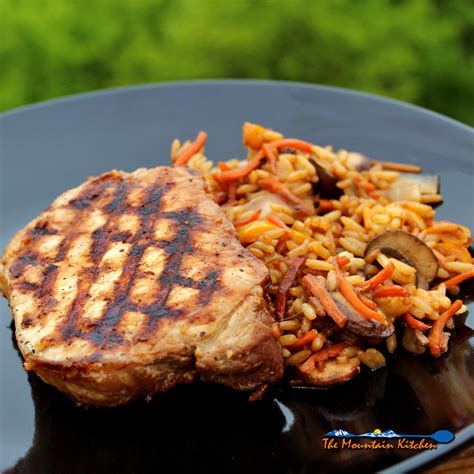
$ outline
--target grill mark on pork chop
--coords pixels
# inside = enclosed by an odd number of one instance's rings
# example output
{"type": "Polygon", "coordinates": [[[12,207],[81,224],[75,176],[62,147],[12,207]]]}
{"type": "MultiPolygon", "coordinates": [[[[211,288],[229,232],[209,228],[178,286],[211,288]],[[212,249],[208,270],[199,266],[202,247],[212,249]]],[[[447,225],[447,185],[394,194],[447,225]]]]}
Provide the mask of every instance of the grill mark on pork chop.
{"type": "Polygon", "coordinates": [[[37,223],[33,229],[31,229],[30,234],[33,238],[41,236],[53,235],[57,234],[57,230],[48,227],[48,223],[47,222],[39,223],[41,222],[37,223]]]}
{"type": "MultiPolygon", "coordinates": [[[[103,193],[111,184],[115,186],[112,199],[100,210],[108,216],[106,222],[91,234],[90,257],[95,266],[82,269],[79,274],[77,292],[67,313],[58,327],[56,336],[52,335],[45,340],[45,346],[60,338],[71,341],[75,338],[84,338],[101,347],[124,343],[123,337],[115,331],[125,313],[131,311],[137,311],[148,317],[139,339],[146,339],[156,327],[160,319],[166,317],[177,317],[182,314],[182,310],[168,306],[168,299],[173,288],[180,286],[192,288],[199,291],[198,305],[206,305],[211,299],[219,281],[219,271],[213,270],[198,281],[180,275],[182,261],[185,255],[194,251],[192,235],[192,231],[204,221],[191,207],[176,211],[160,212],[162,200],[172,184],[168,182],[161,186],[152,185],[145,191],[141,206],[133,207],[125,200],[135,185],[126,181],[110,183],[110,179],[105,179],[98,183],[92,182],[80,195],[67,204],[80,212],[87,212],[94,200],[101,199],[103,193]],[[111,243],[119,241],[130,243],[131,247],[121,273],[102,315],[81,327],[81,320],[91,287],[104,270],[100,264],[111,243]],[[157,277],[159,288],[152,305],[136,305],[130,299],[130,292],[140,273],[138,269],[145,250],[151,246],[161,248],[168,255],[161,274],[157,277]],[[152,238],[155,222],[161,219],[172,220],[175,233],[173,239],[157,241],[152,238]],[[140,223],[134,235],[130,231],[117,232],[117,220],[122,214],[138,214],[140,223]]],[[[61,240],[55,259],[43,258],[41,262],[48,264],[43,273],[43,281],[35,288],[38,296],[48,308],[56,303],[55,298],[50,298],[58,272],[58,264],[65,259],[69,249],[77,236],[77,232],[70,232],[61,240]]],[[[25,267],[37,261],[37,256],[32,253],[21,256],[11,269],[20,275],[25,267]]],[[[50,235],[46,225],[40,225],[35,236],[50,235]]]]}
{"type": "Polygon", "coordinates": [[[42,271],[44,277],[40,286],[38,290],[38,298],[44,298],[51,294],[53,286],[55,282],[58,270],[58,266],[54,264],[50,264],[42,271]]]}
{"type": "MultiPolygon", "coordinates": [[[[121,212],[125,212],[125,201],[131,186],[125,181],[120,181],[116,187],[113,199],[101,210],[108,215],[105,224],[92,232],[91,259],[97,266],[106,252],[111,240],[112,230],[115,226],[115,222],[120,210],[121,212]]],[[[97,278],[99,272],[97,267],[84,269],[80,272],[78,290],[69,311],[66,315],[62,324],[61,333],[65,339],[69,339],[83,336],[82,331],[77,327],[90,290],[97,278]]],[[[82,195],[75,199],[69,202],[71,206],[81,210],[85,209],[91,204],[91,200],[96,199],[108,186],[108,180],[104,180],[99,185],[98,189],[87,187],[82,195]]],[[[99,320],[95,327],[100,328],[99,320]]],[[[91,339],[96,339],[92,334],[91,339]]],[[[106,315],[108,310],[106,307],[106,315]]]]}
{"type": "Polygon", "coordinates": [[[35,283],[32,283],[24,281],[20,281],[20,282],[14,284],[16,288],[22,291],[36,291],[39,287],[39,285],[35,283]]]}
{"type": "Polygon", "coordinates": [[[20,277],[27,266],[37,263],[38,257],[35,252],[28,252],[23,255],[20,255],[11,266],[10,271],[11,276],[15,279],[20,277]]]}
{"type": "MultiPolygon", "coordinates": [[[[77,324],[81,316],[82,312],[84,306],[93,281],[95,280],[94,273],[97,273],[97,269],[93,268],[87,268],[81,272],[78,284],[77,293],[66,316],[61,326],[61,333],[66,340],[76,337],[81,337],[81,333],[77,328],[77,324]]],[[[52,342],[55,337],[49,338],[48,342],[52,342]]]]}
{"type": "MultiPolygon", "coordinates": [[[[91,330],[85,334],[77,328],[90,289],[96,280],[99,272],[88,269],[80,277],[80,287],[69,312],[66,316],[63,324],[62,333],[63,337],[67,339],[74,337],[85,337],[96,344],[113,342],[118,343],[122,341],[118,335],[113,335],[114,330],[121,320],[124,313],[135,309],[129,300],[129,293],[133,284],[141,258],[146,248],[155,242],[151,240],[143,244],[138,242],[152,231],[154,222],[160,218],[160,210],[161,200],[166,191],[165,187],[151,186],[146,194],[145,203],[135,211],[140,217],[140,227],[132,238],[132,246],[118,282],[115,286],[114,293],[102,316],[94,322],[91,330]]],[[[103,211],[108,214],[108,219],[102,227],[93,232],[92,239],[91,259],[97,264],[100,262],[113,238],[112,230],[115,225],[116,218],[127,210],[130,212],[129,206],[125,202],[131,187],[125,182],[120,182],[116,189],[115,195],[111,202],[104,207],[103,211]]]]}
{"type": "Polygon", "coordinates": [[[87,334],[87,338],[97,345],[102,344],[119,343],[123,342],[123,338],[118,334],[113,334],[124,313],[133,309],[129,300],[129,296],[139,264],[145,250],[149,246],[146,244],[141,244],[133,247],[126,262],[125,266],[117,284],[116,283],[113,300],[106,308],[104,315],[96,322],[91,331],[87,334]]]}
{"type": "Polygon", "coordinates": [[[117,179],[116,177],[110,175],[102,177],[93,180],[85,186],[85,188],[79,196],[70,200],[69,204],[72,208],[80,211],[89,208],[93,201],[97,199],[103,192],[106,188],[110,186],[111,182],[117,179]]]}

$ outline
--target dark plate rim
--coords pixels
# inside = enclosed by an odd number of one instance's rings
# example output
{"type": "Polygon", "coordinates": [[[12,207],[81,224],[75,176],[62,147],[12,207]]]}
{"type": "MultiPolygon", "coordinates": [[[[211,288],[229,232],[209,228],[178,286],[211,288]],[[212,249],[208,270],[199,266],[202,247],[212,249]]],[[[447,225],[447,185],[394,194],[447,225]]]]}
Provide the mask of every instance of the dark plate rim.
{"type": "Polygon", "coordinates": [[[350,96],[359,96],[367,100],[384,103],[423,114],[432,119],[436,119],[467,132],[474,133],[474,128],[468,125],[442,114],[425,108],[395,99],[380,95],[341,87],[293,81],[258,79],[201,79],[197,80],[169,81],[158,83],[148,83],[129,86],[120,86],[101,89],[58,97],[19,107],[0,113],[0,120],[46,107],[71,103],[85,99],[92,99],[104,95],[130,93],[142,90],[176,88],[224,86],[235,87],[247,87],[260,86],[286,88],[294,88],[324,91],[350,96]]]}
{"type": "MultiPolygon", "coordinates": [[[[351,97],[359,97],[366,100],[393,106],[423,115],[428,119],[439,121],[448,126],[470,134],[474,137],[474,128],[444,115],[425,108],[394,99],[379,95],[345,88],[300,82],[271,80],[247,79],[205,79],[201,80],[173,81],[158,83],[139,84],[137,85],[106,88],[94,91],[74,94],[51,99],[20,107],[0,113],[0,122],[6,119],[12,118],[22,114],[60,105],[73,104],[77,102],[115,94],[117,95],[155,89],[164,89],[198,87],[213,87],[217,86],[234,87],[267,87],[288,89],[313,90],[334,93],[351,97]]],[[[400,472],[407,472],[434,461],[463,445],[474,437],[474,422],[455,434],[454,442],[446,445],[440,445],[435,451],[425,451],[410,457],[381,471],[384,474],[394,474],[400,472]]]]}

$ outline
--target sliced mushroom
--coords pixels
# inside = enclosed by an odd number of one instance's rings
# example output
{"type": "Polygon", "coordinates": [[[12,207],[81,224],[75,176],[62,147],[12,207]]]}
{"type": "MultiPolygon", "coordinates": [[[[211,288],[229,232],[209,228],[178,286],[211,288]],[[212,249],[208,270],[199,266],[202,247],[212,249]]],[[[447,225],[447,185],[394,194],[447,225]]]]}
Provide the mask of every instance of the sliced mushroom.
{"type": "Polygon", "coordinates": [[[338,290],[330,293],[338,307],[348,319],[345,328],[354,333],[365,337],[376,338],[385,338],[391,335],[395,330],[393,325],[387,318],[384,323],[374,319],[369,319],[360,314],[347,300],[338,290]]]}
{"type": "Polygon", "coordinates": [[[310,162],[315,166],[318,178],[318,182],[313,185],[313,189],[315,194],[319,194],[324,197],[331,198],[338,198],[342,195],[343,191],[336,186],[338,179],[323,162],[315,158],[309,158],[310,162]]]}
{"type": "Polygon", "coordinates": [[[438,269],[438,261],[432,250],[425,243],[415,236],[405,231],[399,230],[388,230],[381,233],[369,241],[365,251],[366,257],[378,249],[388,256],[395,258],[404,262],[416,269],[417,282],[417,286],[423,289],[428,289],[430,284],[436,276],[438,269]]]}
{"type": "Polygon", "coordinates": [[[302,372],[301,370],[298,371],[300,376],[305,383],[315,386],[328,386],[341,384],[351,379],[360,373],[360,361],[358,357],[351,357],[345,364],[338,363],[336,359],[330,359],[324,362],[321,371],[317,366],[309,373],[302,372]]]}
{"type": "Polygon", "coordinates": [[[403,347],[408,351],[414,354],[418,355],[424,353],[429,342],[428,339],[421,331],[412,329],[411,327],[407,326],[404,331],[402,342],[403,347]]]}

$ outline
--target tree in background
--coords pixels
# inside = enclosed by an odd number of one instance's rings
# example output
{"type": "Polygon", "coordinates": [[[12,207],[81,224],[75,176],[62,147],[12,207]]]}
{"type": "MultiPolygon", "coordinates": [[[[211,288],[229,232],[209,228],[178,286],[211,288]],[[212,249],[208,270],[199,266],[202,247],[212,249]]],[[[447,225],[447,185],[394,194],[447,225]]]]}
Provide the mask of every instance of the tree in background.
{"type": "Polygon", "coordinates": [[[474,63],[473,52],[474,30],[474,10],[472,0],[364,0],[206,0],[103,0],[66,2],[58,0],[2,0],[0,7],[0,110],[58,96],[101,88],[151,82],[207,78],[253,78],[303,81],[347,87],[389,96],[424,106],[469,123],[474,124],[474,63]]]}

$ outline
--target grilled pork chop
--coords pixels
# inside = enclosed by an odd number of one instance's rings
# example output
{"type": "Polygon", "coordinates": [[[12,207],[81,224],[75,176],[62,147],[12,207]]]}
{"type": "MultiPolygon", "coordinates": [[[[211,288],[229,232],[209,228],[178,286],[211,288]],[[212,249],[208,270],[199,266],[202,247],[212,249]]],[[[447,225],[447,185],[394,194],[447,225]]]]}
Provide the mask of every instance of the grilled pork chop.
{"type": "Polygon", "coordinates": [[[275,382],[282,376],[283,365],[279,347],[271,332],[271,319],[262,293],[268,277],[266,266],[241,246],[230,223],[222,211],[205,192],[203,179],[197,172],[181,167],[159,167],[154,169],[139,169],[132,173],[113,171],[92,179],[60,196],[38,217],[16,234],[6,249],[0,267],[0,288],[9,300],[15,321],[17,342],[25,360],[24,366],[80,403],[105,406],[112,406],[168,389],[179,383],[191,382],[199,378],[222,383],[237,389],[252,389],[261,384],[275,382]]]}

